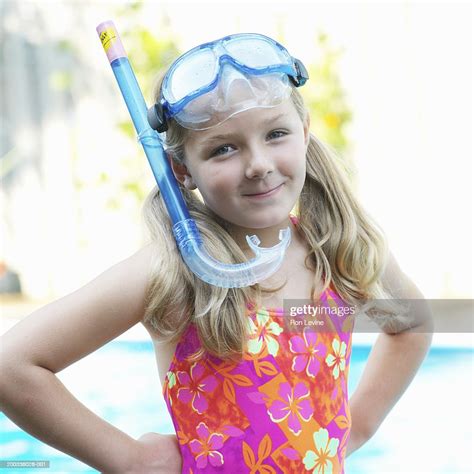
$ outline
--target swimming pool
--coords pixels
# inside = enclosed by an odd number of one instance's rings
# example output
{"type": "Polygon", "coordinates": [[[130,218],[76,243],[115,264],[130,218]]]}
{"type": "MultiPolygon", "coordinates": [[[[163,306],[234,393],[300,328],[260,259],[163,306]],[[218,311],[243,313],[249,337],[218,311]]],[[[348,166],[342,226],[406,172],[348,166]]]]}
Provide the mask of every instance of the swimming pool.
{"type": "MultiPolygon", "coordinates": [[[[474,469],[472,449],[473,443],[473,348],[454,348],[432,347],[416,378],[375,435],[368,443],[346,460],[347,474],[430,473],[472,473],[474,469]]],[[[98,415],[135,438],[146,432],[175,433],[162,396],[151,342],[115,340],[58,374],[59,378],[78,399],[98,415]]],[[[67,473],[79,472],[92,473],[97,472],[86,465],[42,443],[21,430],[0,412],[1,460],[35,460],[50,461],[50,469],[7,469],[9,474],[16,472],[38,474],[42,472],[67,473]]],[[[370,351],[370,346],[354,344],[349,379],[349,393],[354,391],[370,351]]]]}

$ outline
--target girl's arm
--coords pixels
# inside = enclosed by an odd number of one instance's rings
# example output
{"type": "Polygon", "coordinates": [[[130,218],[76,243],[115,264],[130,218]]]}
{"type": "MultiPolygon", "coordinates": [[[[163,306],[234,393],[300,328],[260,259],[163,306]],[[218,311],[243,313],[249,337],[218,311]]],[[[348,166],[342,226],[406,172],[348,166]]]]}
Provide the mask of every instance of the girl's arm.
{"type": "Polygon", "coordinates": [[[24,430],[44,442],[80,460],[102,472],[115,473],[126,473],[131,465],[136,466],[135,458],[139,450],[137,441],[100,418],[82,404],[68,391],[55,374],[117,337],[140,321],[144,314],[144,301],[152,248],[150,244],[127,259],[115,265],[78,290],[37,310],[10,329],[0,340],[0,370],[1,374],[0,395],[0,407],[8,417],[24,430]]]}
{"type": "Polygon", "coordinates": [[[360,381],[349,402],[354,432],[348,443],[347,456],[372,437],[389,412],[400,398],[410,384],[424,359],[431,344],[433,329],[433,319],[430,307],[417,287],[401,270],[392,254],[384,276],[384,281],[396,298],[405,300],[416,299],[416,311],[409,315],[414,322],[410,331],[404,331],[394,334],[383,333],[379,335],[372,349],[360,381]]]}

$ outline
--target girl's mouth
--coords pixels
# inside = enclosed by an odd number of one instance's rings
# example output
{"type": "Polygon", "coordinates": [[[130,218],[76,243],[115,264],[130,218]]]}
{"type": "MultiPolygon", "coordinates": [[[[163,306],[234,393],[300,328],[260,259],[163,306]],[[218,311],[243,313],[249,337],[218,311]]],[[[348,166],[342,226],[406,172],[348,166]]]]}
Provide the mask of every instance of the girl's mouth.
{"type": "Polygon", "coordinates": [[[271,196],[275,195],[281,188],[283,185],[283,183],[278,186],[266,192],[262,193],[253,194],[249,194],[243,195],[246,197],[254,199],[262,199],[271,196]]]}

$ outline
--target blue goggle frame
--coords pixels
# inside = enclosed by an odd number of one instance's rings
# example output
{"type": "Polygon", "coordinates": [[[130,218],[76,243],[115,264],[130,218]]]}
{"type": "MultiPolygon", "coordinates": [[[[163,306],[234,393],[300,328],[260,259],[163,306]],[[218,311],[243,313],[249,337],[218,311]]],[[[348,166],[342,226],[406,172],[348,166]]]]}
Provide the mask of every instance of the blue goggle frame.
{"type": "Polygon", "coordinates": [[[302,62],[290,55],[286,48],[276,41],[264,35],[256,33],[240,33],[226,36],[220,39],[197,46],[180,56],[170,67],[163,80],[160,92],[160,100],[148,110],[148,120],[151,127],[161,133],[168,129],[167,120],[179,114],[187,104],[196,98],[209,92],[215,88],[219,82],[225,64],[229,64],[244,73],[251,75],[262,75],[274,73],[282,73],[287,75],[296,88],[305,84],[309,77],[306,69],[302,62]],[[205,50],[212,51],[218,64],[217,72],[212,80],[204,85],[190,90],[184,97],[175,101],[171,100],[172,93],[170,92],[174,74],[184,63],[205,50]],[[232,56],[226,49],[226,43],[233,42],[240,39],[244,41],[255,40],[262,41],[271,47],[281,59],[276,63],[269,63],[260,67],[250,66],[232,56]],[[225,50],[224,54],[220,54],[221,50],[225,50]]]}

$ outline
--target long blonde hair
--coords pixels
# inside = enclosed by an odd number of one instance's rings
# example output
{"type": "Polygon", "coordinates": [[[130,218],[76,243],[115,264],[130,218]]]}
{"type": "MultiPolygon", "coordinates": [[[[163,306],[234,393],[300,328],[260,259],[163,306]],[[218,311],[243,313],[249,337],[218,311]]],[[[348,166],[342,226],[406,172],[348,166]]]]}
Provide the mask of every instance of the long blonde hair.
{"type": "MultiPolygon", "coordinates": [[[[335,152],[311,134],[306,155],[306,179],[296,206],[299,229],[312,249],[305,258],[305,266],[314,273],[311,295],[315,301],[331,284],[345,302],[356,305],[361,301],[391,297],[380,281],[388,256],[386,239],[382,231],[363,209],[353,194],[335,152]]],[[[202,348],[197,358],[205,351],[221,358],[239,359],[245,351],[248,334],[246,318],[247,303],[260,305],[262,294],[274,292],[281,288],[263,288],[259,283],[250,287],[225,289],[210,285],[202,281],[191,272],[183,261],[176,245],[167,211],[158,188],[154,187],[144,203],[143,215],[156,249],[151,280],[148,288],[144,323],[152,327],[165,342],[177,342],[190,323],[196,325],[202,348]]],[[[208,208],[195,193],[179,185],[191,216],[196,222],[209,254],[225,263],[239,263],[247,259],[227,230],[226,222],[208,208]]],[[[184,164],[186,159],[184,148],[187,130],[171,119],[166,136],[167,149],[175,163],[184,164]]],[[[291,99],[302,121],[307,113],[302,97],[293,86],[291,99]]],[[[154,95],[157,102],[161,84],[158,80],[154,95]]]]}

